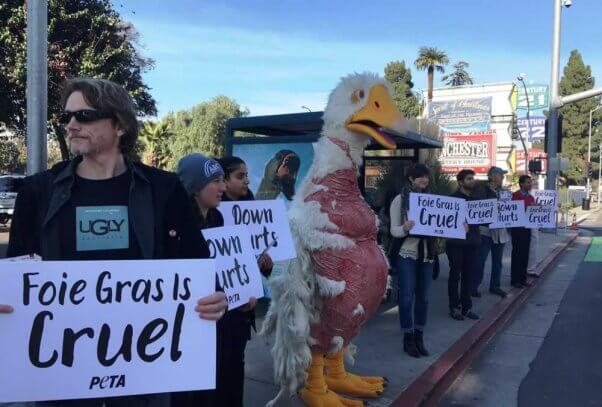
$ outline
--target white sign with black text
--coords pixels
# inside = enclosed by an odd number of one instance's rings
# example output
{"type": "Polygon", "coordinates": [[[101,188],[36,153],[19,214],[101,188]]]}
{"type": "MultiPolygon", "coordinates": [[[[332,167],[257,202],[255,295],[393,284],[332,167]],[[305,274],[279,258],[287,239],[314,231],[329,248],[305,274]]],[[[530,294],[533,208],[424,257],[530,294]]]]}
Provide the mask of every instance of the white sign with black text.
{"type": "Polygon", "coordinates": [[[297,257],[291,234],[285,203],[279,199],[272,200],[242,201],[222,202],[218,208],[223,215],[225,226],[246,225],[251,233],[251,245],[256,255],[260,255],[267,249],[272,260],[278,261],[291,259],[297,257]]]}
{"type": "Polygon", "coordinates": [[[414,221],[415,225],[410,232],[411,235],[421,235],[465,239],[466,235],[464,224],[466,217],[466,202],[464,199],[438,195],[414,193],[410,193],[408,219],[414,221]]]}
{"type": "Polygon", "coordinates": [[[530,193],[534,197],[536,205],[545,206],[551,206],[555,208],[558,206],[558,195],[557,191],[553,190],[531,190],[530,193]]]}
{"type": "Polygon", "coordinates": [[[483,200],[467,201],[467,215],[466,222],[469,224],[485,224],[494,222],[497,218],[497,199],[485,199],[483,200]]]}
{"type": "Polygon", "coordinates": [[[526,228],[535,229],[543,228],[547,228],[551,229],[556,227],[557,212],[555,206],[548,206],[532,205],[527,208],[526,213],[526,228]]]}
{"type": "Polygon", "coordinates": [[[249,230],[244,226],[229,226],[201,230],[207,242],[211,258],[216,259],[216,271],[219,283],[228,296],[228,309],[234,309],[248,303],[251,297],[258,299],[263,297],[263,288],[261,275],[257,264],[257,260],[251,247],[251,240],[249,230]]]}
{"type": "Polygon", "coordinates": [[[525,227],[526,221],[524,201],[520,200],[513,201],[498,201],[498,213],[497,220],[489,225],[489,229],[496,229],[518,227],[525,227]]]}
{"type": "Polygon", "coordinates": [[[0,316],[0,358],[3,366],[0,370],[0,403],[107,397],[211,389],[215,388],[216,362],[216,323],[200,319],[195,309],[197,300],[215,291],[215,260],[141,260],[135,261],[21,261],[3,263],[0,269],[0,302],[13,306],[15,312],[0,316]]]}

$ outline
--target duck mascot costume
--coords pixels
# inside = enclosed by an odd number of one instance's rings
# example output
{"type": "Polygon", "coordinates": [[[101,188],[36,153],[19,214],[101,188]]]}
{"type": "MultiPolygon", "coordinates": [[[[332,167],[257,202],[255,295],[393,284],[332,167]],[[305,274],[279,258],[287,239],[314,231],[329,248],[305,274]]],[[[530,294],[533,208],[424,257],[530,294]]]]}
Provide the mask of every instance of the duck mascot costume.
{"type": "Polygon", "coordinates": [[[276,398],[266,405],[273,406],[284,396],[298,393],[308,407],[364,406],[364,402],[356,398],[377,398],[383,391],[386,381],[383,377],[363,377],[346,372],[345,361],[352,364],[355,347],[351,342],[362,326],[376,311],[386,291],[388,279],[387,259],[377,243],[377,217],[361,195],[358,180],[364,150],[372,140],[388,150],[397,147],[390,135],[405,132],[409,123],[398,110],[392,98],[392,87],[376,74],[364,73],[346,76],[331,93],[324,114],[321,136],[315,145],[313,162],[291,204],[289,218],[298,256],[284,272],[272,279],[270,286],[272,300],[262,330],[263,335],[274,335],[273,355],[275,379],[281,388],[276,398]]]}

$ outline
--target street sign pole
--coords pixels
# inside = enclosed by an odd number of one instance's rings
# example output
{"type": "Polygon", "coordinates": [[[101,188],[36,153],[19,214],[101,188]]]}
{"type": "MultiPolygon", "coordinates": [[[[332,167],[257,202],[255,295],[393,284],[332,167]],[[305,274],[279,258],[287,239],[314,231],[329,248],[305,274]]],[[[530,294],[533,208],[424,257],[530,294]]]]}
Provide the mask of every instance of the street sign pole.
{"type": "Polygon", "coordinates": [[[26,4],[27,10],[27,83],[26,87],[27,109],[27,174],[31,175],[46,169],[47,160],[47,32],[48,0],[28,0],[26,4]]]}

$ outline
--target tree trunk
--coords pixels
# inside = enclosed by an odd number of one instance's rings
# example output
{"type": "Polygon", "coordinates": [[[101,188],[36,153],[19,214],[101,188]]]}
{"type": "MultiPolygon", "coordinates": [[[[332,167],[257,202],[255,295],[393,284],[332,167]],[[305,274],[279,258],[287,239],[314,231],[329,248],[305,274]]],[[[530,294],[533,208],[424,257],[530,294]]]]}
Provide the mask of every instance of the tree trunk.
{"type": "Polygon", "coordinates": [[[428,68],[427,74],[428,82],[428,102],[432,101],[433,97],[433,90],[434,70],[434,66],[430,65],[428,68]]]}
{"type": "Polygon", "coordinates": [[[64,132],[62,127],[60,126],[53,125],[54,131],[55,134],[60,148],[62,160],[66,161],[70,159],[70,155],[68,146],[66,141],[64,132]]]}

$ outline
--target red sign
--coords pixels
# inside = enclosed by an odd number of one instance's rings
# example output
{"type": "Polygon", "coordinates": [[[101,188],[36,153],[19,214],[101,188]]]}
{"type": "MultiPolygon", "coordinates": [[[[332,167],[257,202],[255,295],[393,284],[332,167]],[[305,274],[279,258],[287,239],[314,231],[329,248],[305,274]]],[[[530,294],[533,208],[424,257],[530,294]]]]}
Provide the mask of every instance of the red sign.
{"type": "Polygon", "coordinates": [[[448,133],[444,135],[444,146],[439,160],[441,164],[443,173],[456,173],[463,169],[471,169],[478,174],[486,174],[490,167],[495,164],[495,131],[487,131],[487,132],[464,134],[454,134],[448,133]]]}
{"type": "MultiPolygon", "coordinates": [[[[547,168],[547,155],[543,149],[537,148],[528,149],[528,157],[529,161],[539,158],[542,164],[542,172],[546,172],[547,168]]],[[[524,172],[525,166],[525,157],[524,150],[520,147],[516,149],[516,172],[524,172]]]]}

